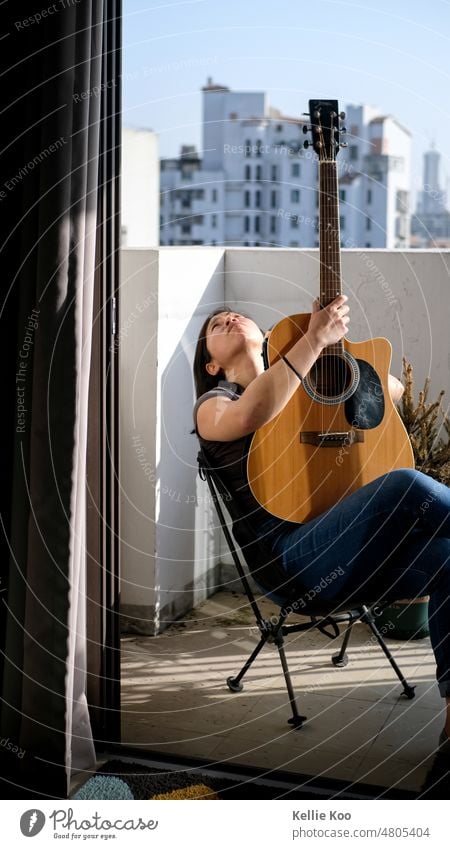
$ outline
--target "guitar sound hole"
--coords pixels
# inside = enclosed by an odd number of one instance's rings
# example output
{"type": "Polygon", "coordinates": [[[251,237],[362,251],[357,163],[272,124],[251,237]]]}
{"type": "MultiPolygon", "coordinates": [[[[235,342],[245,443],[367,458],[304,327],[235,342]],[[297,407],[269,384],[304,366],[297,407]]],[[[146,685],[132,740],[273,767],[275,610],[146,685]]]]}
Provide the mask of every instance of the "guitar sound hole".
{"type": "Polygon", "coordinates": [[[326,398],[333,398],[341,395],[347,390],[351,383],[352,379],[352,372],[347,363],[341,356],[325,355],[317,360],[311,369],[309,376],[311,385],[317,394],[326,398]]]}

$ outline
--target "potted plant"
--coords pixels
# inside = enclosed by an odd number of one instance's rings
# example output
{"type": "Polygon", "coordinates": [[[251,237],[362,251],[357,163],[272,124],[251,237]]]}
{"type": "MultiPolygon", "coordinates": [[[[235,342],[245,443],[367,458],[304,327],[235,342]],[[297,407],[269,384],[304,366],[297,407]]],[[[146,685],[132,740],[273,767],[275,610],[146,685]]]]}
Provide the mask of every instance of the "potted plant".
{"type": "MultiPolygon", "coordinates": [[[[416,468],[445,485],[450,485],[450,420],[441,407],[444,390],[441,390],[436,401],[428,404],[428,395],[430,378],[426,379],[423,389],[419,393],[418,404],[414,400],[413,366],[403,357],[403,381],[405,388],[398,410],[410,438],[414,454],[416,468]],[[445,437],[440,436],[443,426],[445,437]]],[[[388,635],[396,638],[407,639],[422,638],[429,635],[428,620],[428,607],[429,595],[414,599],[402,599],[385,608],[377,620],[379,624],[388,635]]]]}

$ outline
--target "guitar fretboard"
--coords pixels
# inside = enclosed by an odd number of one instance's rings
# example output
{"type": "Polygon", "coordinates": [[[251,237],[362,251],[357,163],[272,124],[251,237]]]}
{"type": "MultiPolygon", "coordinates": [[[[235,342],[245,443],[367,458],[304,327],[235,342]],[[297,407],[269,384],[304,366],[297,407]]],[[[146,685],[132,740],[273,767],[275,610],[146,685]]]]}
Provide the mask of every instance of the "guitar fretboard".
{"type": "MultiPolygon", "coordinates": [[[[337,168],[335,160],[321,160],[319,164],[319,189],[320,235],[319,245],[320,267],[320,302],[322,306],[326,306],[336,297],[342,293],[340,251],[339,206],[337,168]]],[[[343,346],[342,341],[326,348],[328,354],[334,349],[341,350],[343,346]]]]}

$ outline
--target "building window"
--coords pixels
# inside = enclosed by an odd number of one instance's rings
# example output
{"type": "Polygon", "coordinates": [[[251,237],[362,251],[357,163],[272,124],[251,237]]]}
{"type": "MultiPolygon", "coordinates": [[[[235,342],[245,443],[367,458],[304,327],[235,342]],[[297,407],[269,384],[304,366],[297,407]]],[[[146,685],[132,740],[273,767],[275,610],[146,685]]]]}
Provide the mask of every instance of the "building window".
{"type": "Polygon", "coordinates": [[[277,167],[276,165],[272,165],[271,168],[271,180],[273,181],[277,181],[277,167]]]}
{"type": "Polygon", "coordinates": [[[257,157],[261,157],[261,141],[259,138],[256,142],[256,155],[257,157]]]}
{"type": "Polygon", "coordinates": [[[299,242],[297,241],[291,241],[290,243],[290,247],[299,247],[299,242]]]}
{"type": "Polygon", "coordinates": [[[244,219],[244,232],[249,232],[250,230],[250,220],[249,216],[245,216],[244,219]]]}
{"type": "Polygon", "coordinates": [[[247,156],[251,156],[251,140],[247,139],[245,143],[244,152],[246,157],[247,156]]]}
{"type": "Polygon", "coordinates": [[[293,189],[295,190],[291,190],[290,197],[291,195],[291,202],[294,203],[299,203],[300,201],[300,191],[297,189],[293,189]]]}
{"type": "Polygon", "coordinates": [[[216,245],[216,241],[212,240],[211,243],[212,246],[215,246],[216,245]]]}
{"type": "Polygon", "coordinates": [[[254,231],[255,233],[259,233],[260,231],[260,217],[258,216],[256,216],[254,220],[254,231]]]}
{"type": "Polygon", "coordinates": [[[215,202],[217,201],[217,196],[218,194],[217,189],[213,189],[212,192],[212,201],[215,202]]]}
{"type": "Polygon", "coordinates": [[[370,242],[366,242],[365,245],[366,248],[371,248],[371,244],[370,242]]]}
{"type": "Polygon", "coordinates": [[[293,163],[291,169],[291,175],[294,177],[300,177],[300,163],[293,163]]]}
{"type": "Polygon", "coordinates": [[[259,190],[255,192],[255,206],[256,208],[260,208],[261,204],[261,193],[259,190]]]}
{"type": "Polygon", "coordinates": [[[255,241],[257,242],[254,242],[254,246],[260,246],[260,242],[259,241],[255,241]]]}
{"type": "Polygon", "coordinates": [[[369,189],[367,191],[367,203],[368,205],[371,204],[372,200],[372,191],[373,190],[369,189]]]}
{"type": "Polygon", "coordinates": [[[262,179],[262,167],[261,165],[257,165],[256,168],[256,180],[259,181],[262,179]]]}
{"type": "Polygon", "coordinates": [[[272,190],[271,193],[271,208],[276,208],[277,202],[277,194],[275,190],[272,190]]]}
{"type": "Polygon", "coordinates": [[[340,201],[345,202],[346,198],[346,191],[341,189],[340,191],[339,189],[339,197],[340,201]]]}
{"type": "Polygon", "coordinates": [[[245,180],[247,181],[251,180],[251,167],[250,165],[246,165],[245,168],[245,180]]]}
{"type": "Polygon", "coordinates": [[[248,190],[246,190],[244,194],[244,203],[245,207],[250,207],[251,203],[250,197],[250,191],[248,190]]]}
{"type": "Polygon", "coordinates": [[[370,217],[366,217],[366,230],[371,230],[371,219],[370,217]]]}
{"type": "Polygon", "coordinates": [[[293,215],[290,219],[290,223],[291,229],[297,229],[299,225],[299,223],[298,216],[293,215]]]}
{"type": "Polygon", "coordinates": [[[276,127],[276,132],[282,132],[283,130],[283,126],[282,124],[278,124],[276,127]]]}
{"type": "Polygon", "coordinates": [[[181,230],[182,234],[190,234],[191,232],[191,225],[189,224],[184,224],[181,226],[181,230]]]}
{"type": "Polygon", "coordinates": [[[358,146],[356,145],[350,145],[349,148],[349,157],[351,161],[354,161],[358,159],[358,146]]]}
{"type": "Polygon", "coordinates": [[[215,214],[214,213],[211,217],[211,224],[213,228],[216,228],[217,224],[217,215],[215,214]]]}
{"type": "Polygon", "coordinates": [[[249,242],[248,241],[244,241],[244,246],[249,246],[249,242]]]}
{"type": "Polygon", "coordinates": [[[344,230],[345,228],[345,218],[344,216],[340,216],[339,221],[340,230],[344,230]]]}
{"type": "Polygon", "coordinates": [[[276,216],[271,216],[270,221],[270,230],[271,234],[275,234],[276,232],[276,216]]]}

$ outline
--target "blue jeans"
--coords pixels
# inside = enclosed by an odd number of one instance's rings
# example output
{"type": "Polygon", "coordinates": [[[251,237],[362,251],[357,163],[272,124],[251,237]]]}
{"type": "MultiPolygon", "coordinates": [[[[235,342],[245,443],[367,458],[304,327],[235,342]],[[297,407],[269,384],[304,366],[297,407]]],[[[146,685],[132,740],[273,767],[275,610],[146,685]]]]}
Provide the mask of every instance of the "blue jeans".
{"type": "Polygon", "coordinates": [[[291,526],[272,537],[271,546],[274,553],[282,555],[283,565],[289,576],[298,576],[300,593],[321,585],[320,598],[332,604],[357,595],[371,602],[383,598],[391,601],[430,594],[429,615],[430,637],[437,664],[437,679],[441,696],[450,698],[450,489],[424,474],[410,469],[400,469],[385,474],[359,489],[317,517],[301,525],[291,526]]]}

